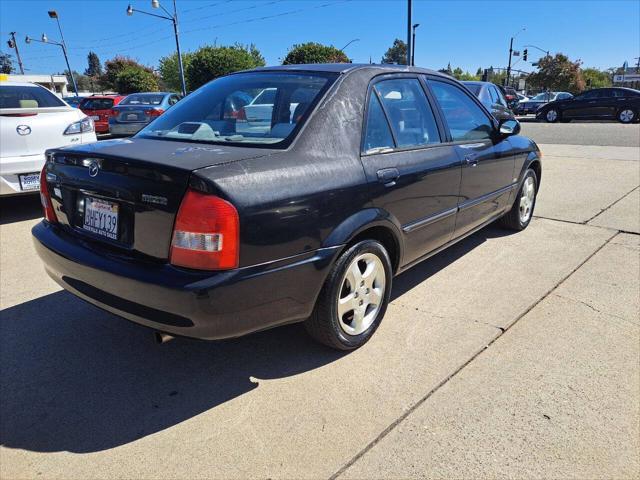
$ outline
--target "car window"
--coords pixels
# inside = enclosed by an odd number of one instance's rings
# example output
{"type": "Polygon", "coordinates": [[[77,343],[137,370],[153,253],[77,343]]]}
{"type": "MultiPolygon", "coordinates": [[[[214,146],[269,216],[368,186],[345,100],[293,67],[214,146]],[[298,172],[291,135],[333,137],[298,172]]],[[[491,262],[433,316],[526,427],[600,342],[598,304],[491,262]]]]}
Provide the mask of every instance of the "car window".
{"type": "Polygon", "coordinates": [[[443,112],[449,128],[452,137],[454,141],[474,140],[480,140],[490,138],[494,128],[493,123],[482,110],[466,93],[456,86],[444,82],[433,80],[428,80],[428,84],[432,90],[443,112]]]}
{"type": "Polygon", "coordinates": [[[488,89],[489,94],[491,99],[492,105],[498,103],[497,94],[496,96],[495,88],[491,86],[489,86],[488,89]]]}
{"type": "Polygon", "coordinates": [[[586,92],[581,96],[583,97],[580,98],[589,100],[590,99],[595,99],[600,98],[601,94],[601,90],[592,90],[587,92],[586,92]]]}
{"type": "Polygon", "coordinates": [[[563,100],[567,99],[572,98],[572,95],[568,93],[559,93],[556,99],[559,100],[563,100]]]}
{"type": "Polygon", "coordinates": [[[622,98],[626,96],[626,92],[623,90],[612,89],[611,91],[610,89],[610,96],[617,98],[622,98]]]}
{"type": "Polygon", "coordinates": [[[51,92],[43,88],[35,86],[0,85],[0,108],[4,109],[13,108],[35,108],[58,107],[66,107],[65,103],[51,92]]]}
{"type": "Polygon", "coordinates": [[[262,72],[252,72],[221,77],[207,84],[183,99],[139,133],[140,137],[212,143],[266,145],[273,145],[293,138],[314,106],[336,78],[337,74],[323,73],[306,74],[291,72],[284,73],[262,72]],[[275,104],[254,103],[255,98],[266,89],[271,90],[275,104]]]}
{"type": "Polygon", "coordinates": [[[121,101],[119,105],[160,105],[164,99],[164,95],[158,94],[159,95],[149,94],[131,94],[121,101]]]}
{"type": "Polygon", "coordinates": [[[173,95],[169,97],[168,103],[170,106],[175,105],[178,101],[178,97],[177,97],[173,95]]]}
{"type": "Polygon", "coordinates": [[[380,96],[385,111],[388,117],[395,135],[398,147],[408,147],[439,143],[440,139],[435,118],[419,80],[414,78],[399,78],[377,82],[374,88],[380,96]]]}
{"type": "Polygon", "coordinates": [[[466,88],[468,88],[474,95],[479,96],[481,88],[481,85],[475,84],[469,84],[465,83],[466,88]]]}
{"type": "Polygon", "coordinates": [[[394,148],[394,140],[383,110],[376,94],[372,91],[370,95],[367,111],[366,130],[363,148],[365,153],[370,153],[372,150],[380,148],[394,148]]]}
{"type": "Polygon", "coordinates": [[[109,98],[88,98],[83,100],[80,104],[80,109],[93,110],[106,110],[112,108],[113,104],[114,104],[114,100],[109,98]]]}
{"type": "Polygon", "coordinates": [[[253,99],[252,104],[265,104],[274,105],[275,101],[277,90],[272,88],[270,88],[262,91],[253,99]]]}
{"type": "Polygon", "coordinates": [[[497,103],[505,107],[507,107],[507,103],[502,93],[498,88],[494,87],[491,88],[495,91],[496,99],[496,103],[497,103]]]}

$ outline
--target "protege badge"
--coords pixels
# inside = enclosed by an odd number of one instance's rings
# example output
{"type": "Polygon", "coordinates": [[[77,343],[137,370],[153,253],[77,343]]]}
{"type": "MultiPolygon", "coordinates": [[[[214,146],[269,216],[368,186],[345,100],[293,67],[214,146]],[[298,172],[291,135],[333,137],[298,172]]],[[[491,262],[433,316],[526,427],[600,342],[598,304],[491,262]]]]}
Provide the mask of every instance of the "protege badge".
{"type": "Polygon", "coordinates": [[[168,202],[167,198],[165,197],[146,194],[142,194],[142,201],[148,203],[161,205],[166,206],[168,202]]]}

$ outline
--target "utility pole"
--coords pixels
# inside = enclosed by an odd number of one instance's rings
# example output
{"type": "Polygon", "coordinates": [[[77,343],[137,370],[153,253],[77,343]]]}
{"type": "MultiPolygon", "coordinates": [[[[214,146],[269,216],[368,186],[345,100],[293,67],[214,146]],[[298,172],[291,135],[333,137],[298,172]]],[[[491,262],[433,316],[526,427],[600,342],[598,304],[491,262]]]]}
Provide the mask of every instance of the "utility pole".
{"type": "Polygon", "coordinates": [[[24,69],[23,65],[18,48],[18,45],[16,40],[15,37],[16,32],[10,32],[11,37],[12,39],[9,46],[15,49],[16,55],[20,70],[21,74],[24,75],[24,69]]]}
{"type": "Polygon", "coordinates": [[[407,14],[407,65],[411,65],[412,49],[412,0],[407,0],[408,13],[407,14]]]}
{"type": "Polygon", "coordinates": [[[513,38],[512,36],[510,40],[509,55],[508,64],[506,76],[504,86],[506,86],[509,84],[511,69],[511,64],[513,48],[513,38]]]}

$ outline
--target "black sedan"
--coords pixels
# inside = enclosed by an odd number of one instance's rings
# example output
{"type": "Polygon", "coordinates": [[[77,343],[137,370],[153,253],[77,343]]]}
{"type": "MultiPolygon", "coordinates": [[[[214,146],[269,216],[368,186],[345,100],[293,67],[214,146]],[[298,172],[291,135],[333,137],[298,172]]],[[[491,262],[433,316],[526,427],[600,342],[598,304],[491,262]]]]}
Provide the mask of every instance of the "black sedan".
{"type": "Polygon", "coordinates": [[[365,344],[380,324],[391,296],[392,277],[499,218],[506,229],[523,230],[531,221],[541,175],[541,155],[533,141],[517,135],[521,126],[514,120],[497,121],[465,87],[447,76],[414,67],[340,64],[336,65],[290,65],[237,73],[218,79],[200,88],[130,139],[50,150],[40,179],[45,220],[33,228],[36,249],[49,275],[68,291],[104,309],[151,328],[169,338],[173,335],[212,339],[233,337],[291,322],[304,321],[312,336],[331,347],[346,350],[365,344]],[[249,122],[244,114],[225,115],[228,99],[240,92],[255,96],[268,87],[276,90],[273,104],[267,107],[271,121],[249,122]]]}
{"type": "Polygon", "coordinates": [[[508,103],[500,88],[499,88],[494,84],[489,82],[473,81],[463,81],[462,83],[475,95],[478,97],[483,104],[493,115],[497,120],[515,119],[515,117],[508,105],[508,103]]]}
{"type": "Polygon", "coordinates": [[[570,121],[575,119],[592,120],[602,119],[615,120],[627,124],[639,121],[640,103],[640,91],[628,88],[616,87],[614,88],[601,88],[588,91],[569,99],[551,102],[541,107],[536,113],[536,118],[552,123],[559,121],[570,121]]]}

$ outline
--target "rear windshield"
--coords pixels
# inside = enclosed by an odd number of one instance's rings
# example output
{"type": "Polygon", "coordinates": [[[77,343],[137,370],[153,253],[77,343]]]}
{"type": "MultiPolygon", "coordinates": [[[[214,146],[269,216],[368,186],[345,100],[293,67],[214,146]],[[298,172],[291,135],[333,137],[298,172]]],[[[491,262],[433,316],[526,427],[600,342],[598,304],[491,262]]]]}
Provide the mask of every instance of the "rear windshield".
{"type": "Polygon", "coordinates": [[[41,87],[31,86],[0,85],[0,108],[4,109],[29,108],[65,107],[64,102],[52,93],[41,87]]]}
{"type": "Polygon", "coordinates": [[[280,72],[253,72],[226,76],[209,83],[187,97],[142,130],[138,135],[147,138],[154,138],[211,143],[243,144],[278,146],[284,146],[294,138],[315,105],[336,78],[337,74],[280,72]]]}
{"type": "Polygon", "coordinates": [[[164,95],[142,94],[133,94],[128,96],[120,102],[120,105],[159,105],[163,102],[164,95]]]}
{"type": "Polygon", "coordinates": [[[465,82],[465,86],[475,95],[478,96],[480,92],[481,88],[481,86],[477,84],[466,84],[465,82]]]}
{"type": "Polygon", "coordinates": [[[113,105],[115,100],[108,98],[89,98],[91,99],[86,99],[81,102],[80,107],[81,109],[92,110],[103,110],[110,109],[113,105]]]}

